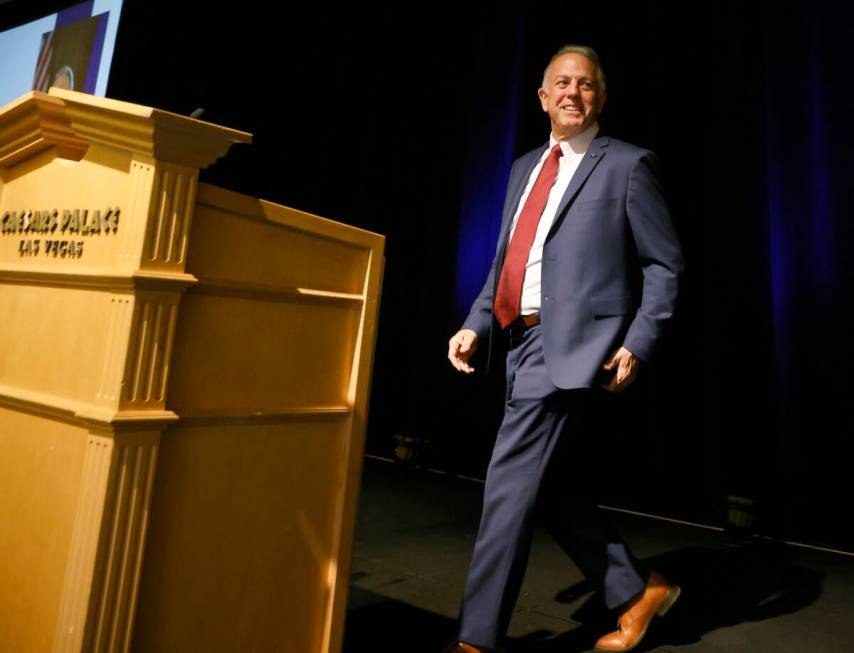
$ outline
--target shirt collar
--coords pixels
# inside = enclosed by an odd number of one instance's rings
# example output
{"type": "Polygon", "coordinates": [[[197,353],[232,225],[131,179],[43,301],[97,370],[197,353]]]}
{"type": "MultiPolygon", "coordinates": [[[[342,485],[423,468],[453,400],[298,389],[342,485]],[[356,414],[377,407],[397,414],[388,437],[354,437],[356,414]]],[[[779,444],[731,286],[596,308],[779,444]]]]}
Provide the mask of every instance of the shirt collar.
{"type": "Polygon", "coordinates": [[[595,122],[584,131],[566,140],[559,141],[551,134],[549,140],[549,149],[551,149],[559,142],[564,156],[572,154],[579,155],[583,155],[598,133],[599,129],[598,122],[595,122]]]}

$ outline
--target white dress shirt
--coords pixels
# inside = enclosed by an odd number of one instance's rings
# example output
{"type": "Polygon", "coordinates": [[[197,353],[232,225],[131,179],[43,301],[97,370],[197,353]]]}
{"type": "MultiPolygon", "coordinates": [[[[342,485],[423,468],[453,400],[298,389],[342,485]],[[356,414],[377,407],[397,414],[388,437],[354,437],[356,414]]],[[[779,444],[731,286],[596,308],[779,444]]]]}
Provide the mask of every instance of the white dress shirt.
{"type": "MultiPolygon", "coordinates": [[[[563,155],[559,158],[559,166],[556,180],[550,191],[546,205],[540,218],[535,236],[526,265],[521,302],[521,316],[539,312],[541,299],[541,268],[543,248],[547,236],[554,222],[558,206],[566,191],[570,181],[589,147],[599,130],[598,124],[594,123],[585,131],[565,141],[559,141],[563,155]]],[[[519,202],[513,221],[510,238],[512,238],[520,213],[550,151],[558,142],[552,134],[549,145],[533,170],[519,202]]]]}

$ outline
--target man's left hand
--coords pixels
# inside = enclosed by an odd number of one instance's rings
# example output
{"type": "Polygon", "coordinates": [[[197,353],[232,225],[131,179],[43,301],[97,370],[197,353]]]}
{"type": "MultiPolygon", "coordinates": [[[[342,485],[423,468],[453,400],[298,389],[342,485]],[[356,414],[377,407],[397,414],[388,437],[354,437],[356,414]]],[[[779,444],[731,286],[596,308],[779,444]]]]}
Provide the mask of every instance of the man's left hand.
{"type": "Polygon", "coordinates": [[[630,351],[624,347],[620,347],[602,367],[603,370],[610,371],[617,369],[609,383],[601,385],[604,389],[610,392],[621,392],[634,382],[640,365],[640,360],[630,351]]]}

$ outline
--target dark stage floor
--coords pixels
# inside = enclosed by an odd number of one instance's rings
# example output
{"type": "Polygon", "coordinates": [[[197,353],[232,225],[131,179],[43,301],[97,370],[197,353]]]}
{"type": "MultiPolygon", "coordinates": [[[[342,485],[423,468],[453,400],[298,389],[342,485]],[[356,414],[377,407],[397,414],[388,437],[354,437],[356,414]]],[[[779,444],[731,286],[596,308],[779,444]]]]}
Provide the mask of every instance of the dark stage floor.
{"type": "MultiPolygon", "coordinates": [[[[741,550],[725,547],[720,532],[616,512],[610,514],[636,555],[682,585],[684,595],[668,615],[656,623],[636,652],[735,653],[854,653],[854,557],[758,540],[741,550]]],[[[356,535],[344,653],[437,653],[455,634],[455,621],[477,525],[482,487],[477,481],[402,467],[390,462],[366,458],[356,535]]],[[[510,627],[510,653],[573,653],[591,650],[596,638],[614,626],[614,618],[602,609],[571,562],[544,532],[537,532],[521,596],[510,627]]]]}

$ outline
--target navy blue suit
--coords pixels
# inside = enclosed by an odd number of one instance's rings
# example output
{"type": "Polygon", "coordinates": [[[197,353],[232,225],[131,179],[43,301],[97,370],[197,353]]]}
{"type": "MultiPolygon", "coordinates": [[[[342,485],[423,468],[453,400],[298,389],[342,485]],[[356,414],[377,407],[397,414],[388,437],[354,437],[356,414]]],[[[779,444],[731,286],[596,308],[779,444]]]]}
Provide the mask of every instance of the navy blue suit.
{"type": "MultiPolygon", "coordinates": [[[[504,416],[487,474],[483,512],[461,611],[460,641],[493,648],[505,635],[527,563],[535,512],[612,609],[641,591],[647,579],[619,537],[600,517],[587,481],[579,484],[578,468],[608,468],[603,460],[577,460],[586,438],[596,438],[595,400],[601,366],[620,345],[648,362],[674,309],[679,275],[683,266],[681,250],[657,176],[653,153],[603,135],[594,139],[569,183],[544,246],[541,273],[541,324],[528,330],[521,341],[507,353],[507,397],[504,416]]],[[[491,353],[504,338],[491,310],[512,220],[532,171],[545,150],[541,147],[516,160],[510,175],[496,257],[483,288],[462,327],[476,331],[481,344],[488,340],[491,353]]]]}

